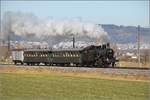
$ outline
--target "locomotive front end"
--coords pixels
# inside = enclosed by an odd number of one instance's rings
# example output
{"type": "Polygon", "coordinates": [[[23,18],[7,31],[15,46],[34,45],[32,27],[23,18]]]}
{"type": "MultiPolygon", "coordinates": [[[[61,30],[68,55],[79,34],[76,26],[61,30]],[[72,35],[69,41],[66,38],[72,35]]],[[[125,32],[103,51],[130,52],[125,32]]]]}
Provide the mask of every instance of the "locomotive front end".
{"type": "Polygon", "coordinates": [[[96,58],[95,65],[101,67],[114,67],[115,65],[116,60],[114,56],[114,51],[111,47],[110,49],[109,43],[105,44],[104,44],[96,47],[96,58]]]}
{"type": "Polygon", "coordinates": [[[116,66],[115,65],[116,58],[114,56],[114,50],[110,48],[107,48],[106,53],[106,58],[107,56],[106,60],[108,65],[112,67],[116,66]]]}

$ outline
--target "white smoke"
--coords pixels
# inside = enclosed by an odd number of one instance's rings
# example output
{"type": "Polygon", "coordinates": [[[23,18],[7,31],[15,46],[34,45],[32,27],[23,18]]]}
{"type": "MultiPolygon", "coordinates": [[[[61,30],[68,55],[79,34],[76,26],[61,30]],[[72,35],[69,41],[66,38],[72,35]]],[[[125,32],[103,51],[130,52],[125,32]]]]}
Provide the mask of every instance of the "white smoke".
{"type": "Polygon", "coordinates": [[[2,19],[2,31],[3,35],[14,34],[14,35],[27,37],[31,36],[39,38],[41,38],[45,36],[73,36],[71,35],[78,36],[86,36],[88,37],[97,39],[98,38],[100,42],[107,40],[108,40],[108,34],[104,30],[102,27],[90,22],[85,22],[78,18],[70,18],[57,19],[50,17],[44,19],[40,19],[38,18],[34,15],[30,13],[12,12],[5,12],[2,19]]]}
{"type": "MultiPolygon", "coordinates": [[[[53,46],[53,48],[57,49],[60,48],[72,48],[73,47],[73,43],[68,41],[69,42],[61,42],[53,46]]],[[[79,41],[75,42],[75,48],[82,48],[86,47],[90,45],[96,45],[94,44],[96,43],[92,42],[79,41]]]]}

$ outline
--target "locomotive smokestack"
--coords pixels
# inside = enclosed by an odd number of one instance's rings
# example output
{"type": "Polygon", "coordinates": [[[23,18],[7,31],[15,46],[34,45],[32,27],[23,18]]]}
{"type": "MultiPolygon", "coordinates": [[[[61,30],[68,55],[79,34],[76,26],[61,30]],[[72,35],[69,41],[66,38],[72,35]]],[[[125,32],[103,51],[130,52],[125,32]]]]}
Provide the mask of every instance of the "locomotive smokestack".
{"type": "Polygon", "coordinates": [[[73,48],[75,48],[75,38],[73,34],[73,48]]]}
{"type": "Polygon", "coordinates": [[[110,48],[110,43],[105,44],[107,45],[107,48],[110,48]]]}

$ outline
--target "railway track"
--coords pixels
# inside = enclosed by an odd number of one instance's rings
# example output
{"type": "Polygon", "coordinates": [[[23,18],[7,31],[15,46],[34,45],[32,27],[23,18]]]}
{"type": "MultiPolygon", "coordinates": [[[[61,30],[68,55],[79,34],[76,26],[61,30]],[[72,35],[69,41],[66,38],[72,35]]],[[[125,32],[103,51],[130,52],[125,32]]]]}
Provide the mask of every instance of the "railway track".
{"type": "MultiPolygon", "coordinates": [[[[113,67],[108,67],[104,68],[105,69],[130,69],[133,70],[131,69],[135,70],[133,69],[142,70],[150,70],[150,68],[146,67],[121,67],[117,66],[115,67],[111,68],[113,67]]],[[[0,67],[9,66],[22,67],[28,67],[26,66],[30,67],[34,67],[32,66],[25,65],[21,65],[7,64],[0,64],[0,67]]],[[[64,67],[65,69],[65,67],[69,68],[70,67],[79,68],[81,67],[71,66],[50,66],[40,65],[38,66],[37,67],[37,68],[40,67],[64,67]]],[[[80,66],[83,68],[96,68],[97,70],[97,67],[85,66],[87,67],[83,66],[84,67],[80,66]]],[[[99,69],[103,69],[103,68],[103,67],[99,67],[99,69]]],[[[36,66],[34,66],[35,67],[36,69],[36,66]]]]}
{"type": "Polygon", "coordinates": [[[23,68],[28,69],[32,68],[37,69],[46,69],[54,71],[61,70],[63,72],[93,72],[106,74],[117,75],[125,75],[140,76],[145,76],[149,77],[150,73],[150,69],[148,68],[143,68],[133,67],[135,68],[127,67],[123,67],[107,68],[95,68],[91,67],[93,68],[89,67],[75,67],[69,66],[71,67],[54,66],[46,66],[42,65],[38,66],[31,66],[21,65],[5,64],[0,64],[0,71],[2,67],[3,68],[7,67],[13,68],[11,67],[19,68],[23,68]]]}

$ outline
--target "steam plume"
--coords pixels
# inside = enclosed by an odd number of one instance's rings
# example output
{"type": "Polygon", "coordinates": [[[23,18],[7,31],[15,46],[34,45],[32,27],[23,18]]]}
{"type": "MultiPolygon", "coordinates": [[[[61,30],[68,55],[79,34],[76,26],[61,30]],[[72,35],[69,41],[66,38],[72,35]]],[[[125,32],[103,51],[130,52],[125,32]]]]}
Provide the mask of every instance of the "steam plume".
{"type": "Polygon", "coordinates": [[[2,28],[1,32],[4,39],[5,38],[10,34],[17,35],[17,36],[26,37],[47,38],[47,36],[55,36],[53,37],[60,36],[71,36],[73,35],[81,37],[86,36],[92,38],[98,39],[101,42],[105,42],[103,41],[108,40],[108,35],[101,26],[97,26],[96,24],[88,22],[85,22],[80,19],[75,18],[73,19],[57,19],[50,17],[44,19],[40,19],[31,13],[12,12],[7,12],[3,14],[2,21],[2,28]]]}

